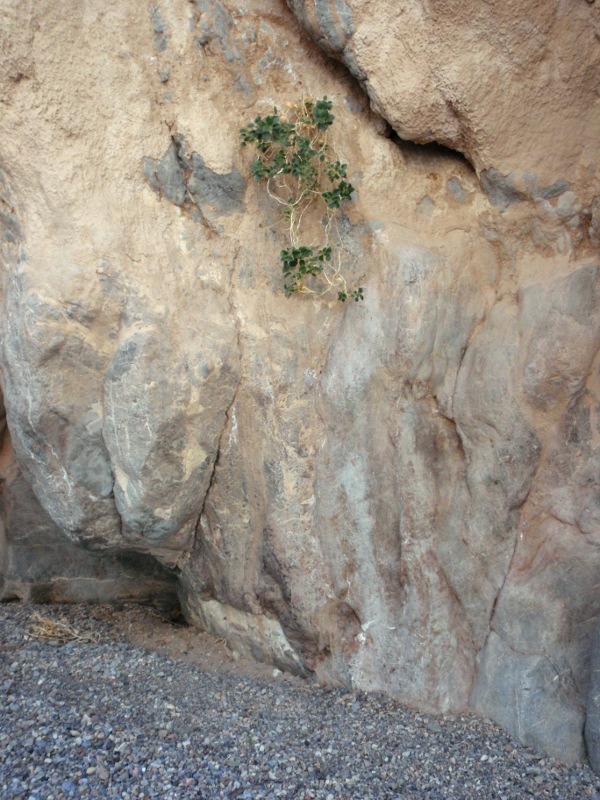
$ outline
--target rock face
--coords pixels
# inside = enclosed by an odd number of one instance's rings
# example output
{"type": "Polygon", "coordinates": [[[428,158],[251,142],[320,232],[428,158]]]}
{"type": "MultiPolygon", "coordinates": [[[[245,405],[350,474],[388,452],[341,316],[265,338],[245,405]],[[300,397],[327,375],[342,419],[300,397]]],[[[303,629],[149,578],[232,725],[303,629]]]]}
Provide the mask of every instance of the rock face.
{"type": "Polygon", "coordinates": [[[481,173],[483,188],[490,187],[492,199],[511,203],[530,195],[539,199],[562,194],[570,181],[585,182],[587,169],[596,167],[600,113],[596,100],[600,15],[592,3],[563,3],[556,0],[531,0],[526,15],[517,0],[500,3],[466,3],[456,0],[436,4],[422,0],[396,5],[383,0],[288,0],[289,5],[316,41],[347,66],[365,88],[375,106],[403,139],[419,142],[438,142],[464,153],[481,173]]]}
{"type": "MultiPolygon", "coordinates": [[[[371,0],[290,0],[290,6],[198,0],[143,4],[113,0],[92,11],[73,0],[58,8],[48,1],[1,19],[0,218],[4,272],[1,365],[7,424],[18,468],[5,448],[4,508],[18,495],[20,513],[5,513],[4,597],[26,576],[13,553],[26,524],[29,570],[52,570],[51,553],[82,547],[78,578],[94,577],[99,559],[109,559],[115,582],[155,581],[158,592],[175,580],[187,618],[258,658],[334,683],[388,692],[413,705],[435,711],[475,710],[500,722],[523,741],[563,759],[581,759],[594,618],[600,613],[600,280],[597,154],[600,8],[548,0],[522,6],[412,3],[410,8],[371,0]],[[286,240],[278,208],[250,177],[237,132],[248,120],[304,96],[334,99],[335,146],[357,191],[333,230],[346,273],[366,286],[364,304],[284,297],[276,259],[286,240]]],[[[320,220],[308,220],[310,238],[322,236],[320,220]]]]}
{"type": "MultiPolygon", "coordinates": [[[[53,602],[94,602],[111,603],[117,601],[151,602],[166,609],[177,606],[176,582],[173,575],[149,555],[125,551],[113,553],[89,552],[68,539],[44,511],[13,460],[8,475],[3,468],[2,477],[4,482],[0,524],[0,597],[3,601],[22,600],[38,603],[53,602]]],[[[6,446],[2,459],[5,467],[6,446]]]]}
{"type": "Polygon", "coordinates": [[[86,550],[65,536],[40,504],[17,464],[3,414],[2,415],[2,446],[0,450],[0,479],[2,488],[0,498],[0,600],[23,600],[37,602],[111,602],[129,600],[141,602],[151,601],[167,610],[177,604],[176,582],[173,573],[147,554],[122,550],[111,553],[106,551],[94,552],[86,550]]]}

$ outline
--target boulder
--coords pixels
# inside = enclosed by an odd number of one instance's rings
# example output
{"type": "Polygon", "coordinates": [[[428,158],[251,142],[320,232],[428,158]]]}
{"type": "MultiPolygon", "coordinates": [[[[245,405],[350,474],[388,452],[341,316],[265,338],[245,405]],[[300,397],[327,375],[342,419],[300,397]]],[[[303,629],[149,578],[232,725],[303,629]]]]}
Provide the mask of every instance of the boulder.
{"type": "MultiPolygon", "coordinates": [[[[45,1],[5,14],[0,31],[0,240],[3,271],[0,362],[5,408],[2,565],[3,597],[102,598],[177,590],[186,618],[229,642],[232,649],[332,684],[386,693],[433,713],[474,710],[498,721],[522,741],[571,761],[582,757],[594,619],[598,614],[600,335],[597,139],[598,5],[544,0],[529,5],[413,2],[410,7],[370,0],[290,0],[289,7],[215,0],[156,2],[150,9],[132,0],[112,0],[97,8],[45,1]],[[364,303],[311,295],[286,298],[278,258],[290,240],[278,204],[251,176],[247,150],[240,148],[239,128],[302,97],[333,99],[332,143],[356,191],[328,229],[316,211],[303,219],[306,242],[329,242],[349,285],[365,287],[364,303]]],[[[588,749],[593,738],[593,699],[588,712],[588,749]]]]}

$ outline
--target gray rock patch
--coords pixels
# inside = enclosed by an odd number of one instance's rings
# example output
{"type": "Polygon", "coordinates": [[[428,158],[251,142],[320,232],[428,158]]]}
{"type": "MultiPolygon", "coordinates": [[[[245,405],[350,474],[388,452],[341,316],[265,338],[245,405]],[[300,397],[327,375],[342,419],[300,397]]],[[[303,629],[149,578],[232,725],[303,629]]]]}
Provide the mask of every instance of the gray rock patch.
{"type": "Polygon", "coordinates": [[[231,15],[219,0],[194,0],[195,9],[200,15],[198,24],[199,34],[196,40],[198,45],[203,46],[214,40],[218,41],[226,62],[241,61],[241,56],[232,34],[234,23],[231,15]]]}
{"type": "Polygon", "coordinates": [[[158,52],[164,52],[167,47],[167,26],[161,12],[157,6],[150,6],[150,14],[153,26],[154,38],[154,46],[158,52]]]}
{"type": "Polygon", "coordinates": [[[183,142],[174,139],[161,160],[146,157],[143,162],[143,174],[153,190],[177,206],[189,208],[194,216],[200,211],[200,219],[216,217],[242,211],[244,207],[243,200],[246,182],[234,165],[230,173],[220,174],[210,169],[200,154],[193,151],[189,157],[184,154],[183,142]]]}
{"type": "Polygon", "coordinates": [[[288,4],[292,10],[311,34],[325,50],[334,53],[341,53],[355,30],[353,23],[351,7],[344,0],[315,0],[313,13],[316,19],[316,25],[313,25],[312,13],[307,13],[305,0],[288,0],[288,4]]]}
{"type": "Polygon", "coordinates": [[[435,203],[431,197],[426,196],[421,199],[417,205],[416,210],[419,215],[426,217],[431,217],[435,209],[435,203]]]}
{"type": "Polygon", "coordinates": [[[460,202],[464,202],[466,200],[467,194],[464,188],[457,178],[452,178],[447,182],[447,187],[449,192],[454,199],[460,202]]]}
{"type": "Polygon", "coordinates": [[[146,157],[143,162],[143,173],[152,189],[179,207],[183,206],[186,198],[186,187],[183,167],[179,157],[177,145],[173,140],[162,159],[158,160],[146,157]]]}
{"type": "Polygon", "coordinates": [[[523,653],[512,649],[492,631],[481,657],[477,679],[472,699],[473,707],[511,731],[524,743],[543,750],[561,761],[573,762],[582,760],[585,756],[581,733],[584,721],[583,711],[571,689],[572,677],[569,671],[554,663],[552,659],[540,653],[523,653]]]}
{"type": "Polygon", "coordinates": [[[516,188],[512,174],[510,175],[502,175],[499,171],[494,168],[489,168],[481,172],[480,179],[481,186],[488,196],[492,204],[504,212],[511,204],[521,202],[527,199],[527,195],[522,191],[516,188]]]}
{"type": "MultiPolygon", "coordinates": [[[[503,175],[496,169],[492,167],[482,171],[480,175],[480,184],[493,204],[503,212],[512,204],[529,200],[546,200],[559,197],[569,190],[569,183],[563,179],[558,179],[548,186],[544,187],[539,186],[538,177],[534,174],[525,172],[520,175],[516,173],[511,173],[507,175],[503,175]]],[[[561,204],[568,205],[568,201],[561,204]]]]}
{"type": "Polygon", "coordinates": [[[560,195],[568,190],[570,185],[568,182],[563,179],[558,179],[550,185],[540,190],[539,196],[545,199],[549,199],[560,195]]]}
{"type": "Polygon", "coordinates": [[[210,169],[205,163],[200,154],[194,152],[191,156],[190,163],[191,173],[188,184],[189,190],[195,201],[201,206],[208,204],[217,214],[228,214],[243,210],[243,198],[245,187],[245,182],[235,165],[230,173],[219,174],[210,169]]]}
{"type": "Polygon", "coordinates": [[[11,199],[11,193],[7,175],[0,164],[0,240],[3,240],[9,244],[15,244],[22,239],[22,232],[11,199]]]}
{"type": "Polygon", "coordinates": [[[597,626],[591,647],[590,674],[590,683],[586,706],[586,716],[584,732],[588,758],[596,774],[600,775],[600,626],[597,626]]]}

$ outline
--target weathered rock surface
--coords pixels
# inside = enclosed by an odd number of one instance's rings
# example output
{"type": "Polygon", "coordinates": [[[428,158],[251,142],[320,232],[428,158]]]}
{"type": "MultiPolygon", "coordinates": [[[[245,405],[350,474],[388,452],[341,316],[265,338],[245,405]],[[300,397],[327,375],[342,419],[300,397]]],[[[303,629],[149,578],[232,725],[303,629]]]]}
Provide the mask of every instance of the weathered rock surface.
{"type": "Polygon", "coordinates": [[[587,752],[592,766],[596,774],[600,774],[600,626],[597,626],[594,638],[592,642],[592,650],[590,672],[590,683],[586,706],[585,737],[587,752]]]}
{"type": "Polygon", "coordinates": [[[148,601],[169,607],[177,603],[176,584],[173,574],[161,565],[150,555],[122,550],[114,553],[88,551],[65,536],[44,510],[20,471],[13,454],[8,432],[4,430],[2,448],[0,452],[0,601],[21,600],[37,602],[111,602],[129,600],[148,601]]]}
{"type": "Polygon", "coordinates": [[[381,0],[288,0],[289,5],[315,40],[329,52],[344,62],[365,88],[375,106],[403,139],[419,142],[438,142],[463,152],[482,174],[484,188],[489,188],[492,201],[498,204],[516,202],[526,197],[549,198],[562,194],[572,182],[585,183],[587,170],[596,171],[600,112],[597,101],[598,88],[600,11],[593,2],[564,3],[559,0],[534,0],[528,4],[526,15],[518,1],[475,4],[452,0],[443,3],[417,2],[396,4],[381,0]]]}
{"type": "MultiPolygon", "coordinates": [[[[313,670],[324,681],[383,691],[430,711],[474,709],[499,721],[522,740],[564,759],[581,758],[594,619],[600,612],[600,284],[597,143],[598,8],[591,4],[534,3],[527,11],[513,3],[476,10],[471,3],[401,7],[358,0],[289,3],[300,21],[326,52],[317,49],[285,5],[176,0],[149,6],[115,0],[93,10],[73,1],[58,8],[46,1],[24,13],[3,12],[0,40],[0,224],[4,270],[1,367],[8,428],[20,470],[4,481],[4,498],[19,497],[18,514],[5,514],[4,582],[13,586],[35,567],[50,582],[51,555],[85,545],[78,577],[95,576],[94,559],[110,559],[117,584],[121,554],[163,588],[174,575],[187,618],[229,640],[231,647],[300,673],[313,670]],[[286,236],[276,207],[253,181],[237,139],[241,124],[303,95],[335,100],[335,145],[358,191],[337,224],[337,246],[348,274],[366,286],[362,304],[284,297],[276,264],[286,236]],[[471,161],[443,148],[403,144],[402,137],[456,148],[471,161]],[[27,527],[26,568],[13,554],[27,527]],[[331,55],[344,62],[369,93],[375,112],[357,82],[331,55]]],[[[309,220],[310,235],[320,239],[320,222],[309,220]]]]}

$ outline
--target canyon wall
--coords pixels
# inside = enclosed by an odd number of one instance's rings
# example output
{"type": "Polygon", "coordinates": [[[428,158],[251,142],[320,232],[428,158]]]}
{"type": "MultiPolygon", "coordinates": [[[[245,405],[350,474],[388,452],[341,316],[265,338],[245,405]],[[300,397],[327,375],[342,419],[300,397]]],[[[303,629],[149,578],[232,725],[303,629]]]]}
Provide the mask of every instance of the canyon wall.
{"type": "MultiPolygon", "coordinates": [[[[228,639],[231,648],[325,682],[387,692],[414,706],[437,712],[475,711],[499,721],[519,739],[565,760],[584,757],[585,698],[590,697],[587,734],[591,750],[600,738],[590,667],[600,597],[600,211],[598,170],[600,115],[600,6],[584,0],[492,3],[364,0],[244,0],[53,2],[6,3],[0,13],[0,222],[3,270],[1,367],[6,419],[1,456],[0,590],[4,597],[91,598],[177,591],[188,620],[228,639]],[[365,286],[365,302],[344,304],[324,297],[285,297],[277,259],[287,240],[278,207],[250,177],[249,158],[239,145],[240,126],[302,97],[333,99],[335,147],[356,190],[334,227],[338,250],[348,277],[365,286]]],[[[309,236],[319,241],[321,222],[309,219],[309,236]]]]}

